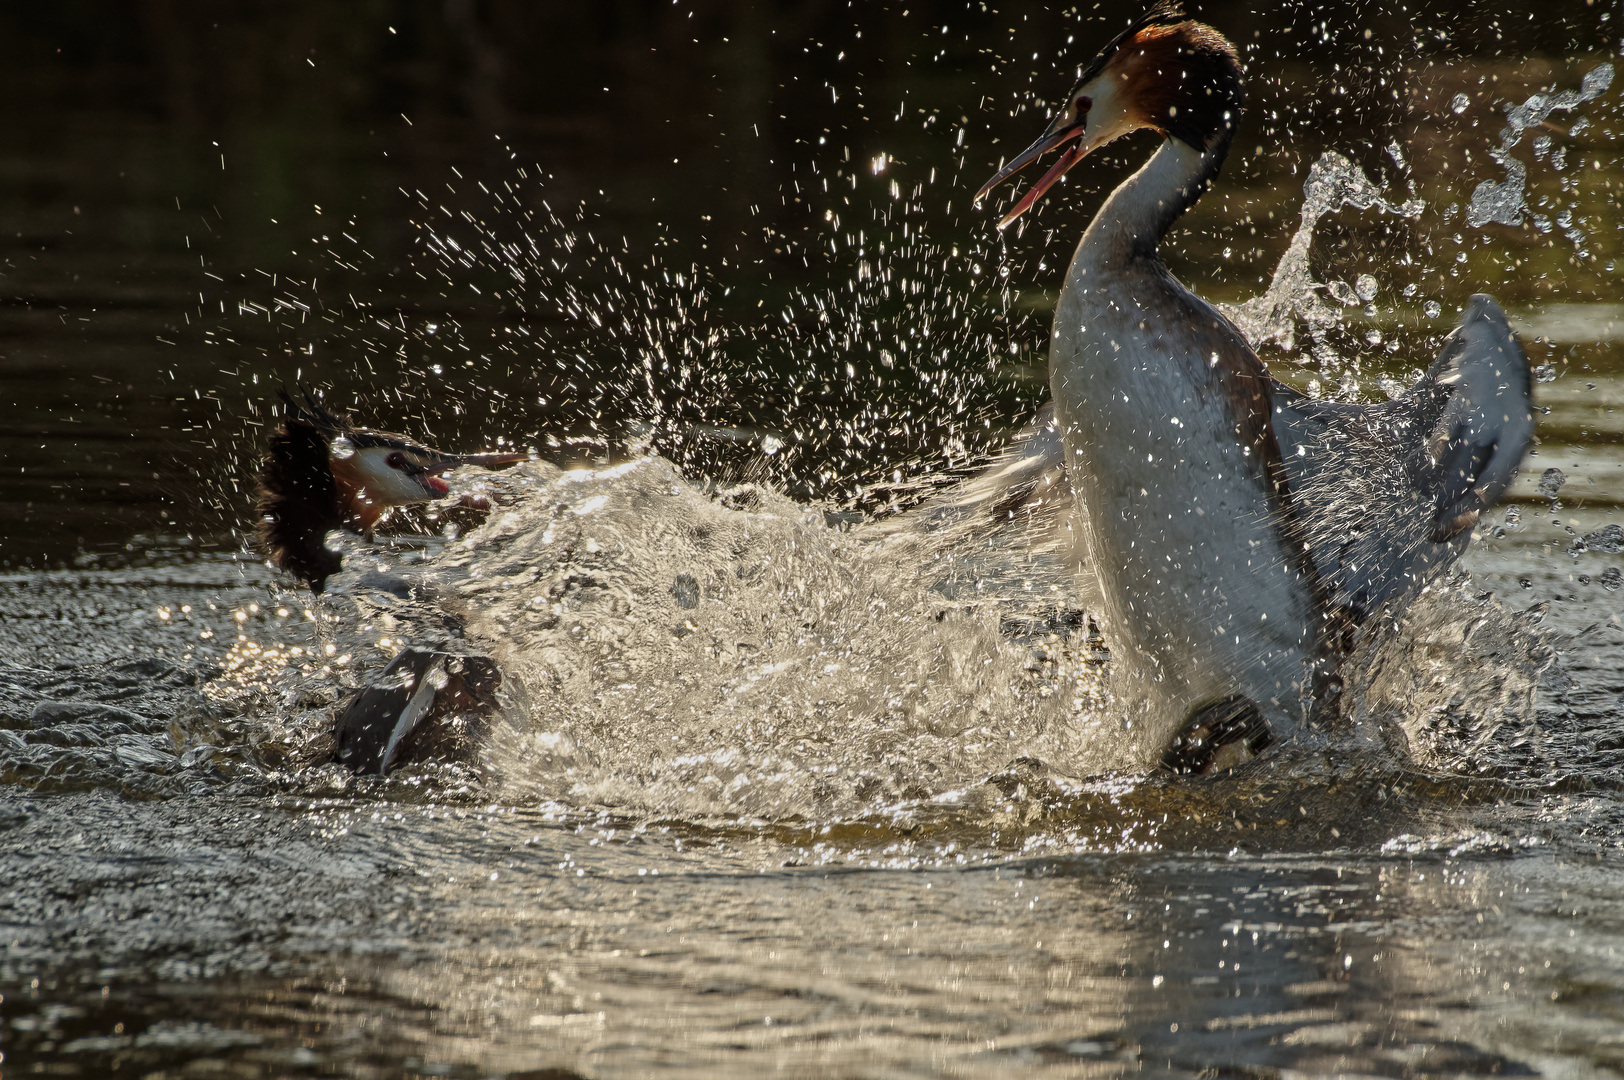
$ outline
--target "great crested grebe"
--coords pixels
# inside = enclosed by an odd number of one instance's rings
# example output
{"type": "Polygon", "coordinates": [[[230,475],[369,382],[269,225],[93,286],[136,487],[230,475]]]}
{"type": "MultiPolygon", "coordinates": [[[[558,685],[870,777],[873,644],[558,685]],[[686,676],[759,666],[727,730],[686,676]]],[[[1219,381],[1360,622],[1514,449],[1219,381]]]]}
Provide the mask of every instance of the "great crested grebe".
{"type": "Polygon", "coordinates": [[[345,527],[369,537],[381,518],[395,507],[444,499],[451,490],[440,474],[464,464],[491,468],[527,460],[532,456],[524,451],[455,455],[429,449],[401,435],[354,427],[319,404],[307,393],[302,407],[283,391],[283,426],[271,439],[259,472],[259,490],[256,504],[257,534],[273,565],[306,582],[315,594],[323,591],[326,579],[341,568],[341,554],[325,545],[326,534],[345,527]]]}
{"type": "Polygon", "coordinates": [[[1064,146],[1061,156],[999,223],[1008,226],[1086,154],[1124,135],[1148,127],[1166,138],[1147,163],[1108,197],[1079,242],[1058,301],[1051,338],[1052,431],[1006,467],[1006,490],[1064,470],[1073,523],[1095,583],[1112,647],[1156,704],[1137,734],[1143,756],[1182,771],[1205,771],[1303,726],[1336,717],[1341,684],[1338,667],[1350,631],[1375,606],[1413,591],[1453,560],[1468,542],[1471,526],[1513,478],[1532,434],[1528,365],[1519,344],[1493,298],[1475,295],[1431,370],[1402,400],[1364,407],[1312,401],[1274,382],[1244,337],[1223,315],[1176,280],[1158,257],[1158,241],[1218,175],[1241,115],[1243,79],[1235,49],[1223,36],[1166,2],[1154,6],[1107,45],[1085,70],[1043,135],[990,179],[977,198],[1047,152],[1064,146]]]}

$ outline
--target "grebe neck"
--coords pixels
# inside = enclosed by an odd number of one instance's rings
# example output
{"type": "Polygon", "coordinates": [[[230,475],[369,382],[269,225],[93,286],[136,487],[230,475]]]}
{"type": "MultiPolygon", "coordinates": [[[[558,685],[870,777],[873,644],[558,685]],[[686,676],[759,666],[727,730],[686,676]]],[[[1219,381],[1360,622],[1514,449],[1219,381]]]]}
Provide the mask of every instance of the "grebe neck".
{"type": "Polygon", "coordinates": [[[1167,138],[1143,166],[1114,190],[1097,212],[1082,239],[1074,266],[1115,265],[1157,259],[1157,246],[1174,222],[1199,199],[1219,172],[1233,136],[1227,132],[1204,152],[1176,138],[1167,138]]]}

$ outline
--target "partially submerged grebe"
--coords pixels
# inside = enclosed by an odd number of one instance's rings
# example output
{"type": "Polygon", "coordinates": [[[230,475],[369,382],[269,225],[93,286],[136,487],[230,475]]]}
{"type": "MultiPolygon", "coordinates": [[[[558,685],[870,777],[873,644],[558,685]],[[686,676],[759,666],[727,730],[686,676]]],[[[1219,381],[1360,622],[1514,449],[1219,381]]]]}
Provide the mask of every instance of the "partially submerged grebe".
{"type": "Polygon", "coordinates": [[[1431,370],[1403,400],[1363,407],[1314,402],[1274,382],[1244,337],[1223,315],[1173,278],[1156,251],[1162,236],[1215,179],[1233,139],[1242,104],[1241,69],[1233,46],[1212,28],[1187,19],[1175,3],[1159,3],[1113,40],[1087,68],[1042,136],[991,178],[977,198],[1053,148],[1063,155],[999,223],[1007,227],[1086,154],[1130,132],[1149,127],[1166,137],[1154,156],[1107,198],[1078,245],[1057,304],[1051,343],[1052,431],[1005,468],[1004,485],[1052,481],[1063,461],[1073,520],[1118,660],[1158,704],[1136,734],[1146,756],[1182,771],[1203,771],[1226,759],[1225,746],[1261,748],[1271,737],[1337,715],[1340,659],[1350,630],[1375,606],[1412,592],[1459,556],[1479,515],[1511,482],[1532,434],[1528,364],[1497,303],[1476,295],[1431,370]]]}
{"type": "Polygon", "coordinates": [[[451,491],[442,474],[463,464],[490,468],[528,460],[529,453],[512,452],[454,455],[430,449],[400,435],[354,427],[315,402],[307,393],[302,407],[283,391],[283,426],[271,439],[259,472],[259,492],[256,504],[257,534],[273,565],[306,582],[315,594],[323,591],[326,579],[340,569],[341,554],[326,546],[325,537],[332,529],[347,528],[367,536],[392,508],[441,500],[451,491]]]}

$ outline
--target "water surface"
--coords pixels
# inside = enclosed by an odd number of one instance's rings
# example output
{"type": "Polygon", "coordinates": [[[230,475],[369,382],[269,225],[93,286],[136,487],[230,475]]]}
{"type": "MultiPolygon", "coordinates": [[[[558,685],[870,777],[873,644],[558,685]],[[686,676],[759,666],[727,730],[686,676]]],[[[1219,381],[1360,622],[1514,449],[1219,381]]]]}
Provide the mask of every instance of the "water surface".
{"type": "Polygon", "coordinates": [[[1618,56],[1617,17],[1577,3],[1527,12],[1462,5],[1421,30],[1398,16],[1221,6],[1202,13],[1251,49],[1249,124],[1221,181],[1172,241],[1174,269],[1216,301],[1262,294],[1297,228],[1308,166],[1338,151],[1396,208],[1336,208],[1315,227],[1290,348],[1264,349],[1278,375],[1312,392],[1370,401],[1411,381],[1470,292],[1497,294],[1539,368],[1540,441],[1506,506],[1483,523],[1463,569],[1416,608],[1366,682],[1402,747],[1291,746],[1237,776],[1191,781],[1100,771],[1094,642],[1067,615],[1077,602],[1011,540],[951,588],[851,521],[909,501],[1006,439],[1042,398],[1046,320],[1072,240],[1101,196],[1151,145],[1132,139],[1056,191],[1020,234],[999,239],[967,195],[1037,129],[1065,74],[1124,13],[894,7],[625,11],[602,16],[454,5],[339,15],[316,6],[216,20],[183,10],[7,15],[8,161],[0,186],[7,241],[0,369],[14,418],[0,433],[0,1072],[89,1076],[1113,1075],[1117,1074],[1614,1075],[1624,1064],[1620,765],[1624,646],[1615,527],[1624,490],[1617,84],[1507,140],[1505,108],[1568,89],[1618,56]],[[449,446],[532,444],[550,460],[487,483],[530,486],[510,528],[353,548],[335,595],[316,603],[244,549],[248,478],[275,388],[303,378],[368,420],[449,446]],[[446,603],[391,600],[390,575],[433,574],[450,590],[479,570],[496,588],[458,592],[462,640],[501,656],[527,693],[476,760],[359,779],[328,763],[332,710],[401,646],[441,632],[446,603]],[[1474,193],[1509,176],[1499,150],[1526,168],[1521,224],[1471,221],[1474,193]],[[573,563],[540,549],[541,514],[574,528],[573,563]]]}

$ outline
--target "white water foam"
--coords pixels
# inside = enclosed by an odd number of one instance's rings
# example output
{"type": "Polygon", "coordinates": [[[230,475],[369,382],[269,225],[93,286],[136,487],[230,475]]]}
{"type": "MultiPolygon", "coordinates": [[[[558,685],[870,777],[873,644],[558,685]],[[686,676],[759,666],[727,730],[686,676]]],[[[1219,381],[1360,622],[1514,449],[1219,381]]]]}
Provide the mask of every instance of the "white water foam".
{"type": "MultiPolygon", "coordinates": [[[[961,581],[952,600],[935,588],[952,571],[909,538],[829,527],[822,512],[753,486],[707,494],[661,457],[648,456],[614,468],[569,472],[536,462],[484,481],[502,508],[484,525],[409,572],[380,552],[357,552],[333,585],[358,611],[333,626],[347,650],[361,656],[370,638],[431,643],[449,613],[466,627],[456,646],[490,654],[523,688],[521,713],[492,747],[497,772],[530,797],[679,814],[838,817],[964,788],[1026,756],[1092,773],[1148,765],[1160,747],[1140,746],[1101,703],[1085,643],[1070,645],[1064,632],[1009,638],[999,632],[1012,603],[979,597],[974,582],[961,581]],[[417,594],[403,601],[400,574],[417,594]]],[[[1058,582],[1030,579],[1028,614],[1054,608],[1058,582]]]]}
{"type": "MultiPolygon", "coordinates": [[[[1113,701],[1104,674],[1110,668],[1084,615],[1073,607],[1078,587],[1063,559],[1005,559],[1029,531],[939,529],[907,522],[847,529],[827,524],[824,513],[754,486],[707,492],[656,455],[611,468],[567,472],[538,461],[482,482],[500,507],[486,524],[423,560],[398,560],[384,548],[353,548],[323,616],[332,643],[375,672],[388,662],[378,640],[489,654],[510,680],[510,708],[482,753],[481,770],[510,798],[690,819],[841,820],[968,797],[984,781],[1024,762],[1040,762],[1055,775],[1081,777],[1152,768],[1164,747],[1130,703],[1113,701]]],[[[1494,730],[1525,722],[1549,652],[1512,617],[1461,587],[1439,587],[1369,637],[1349,692],[1359,744],[1408,745],[1442,762],[1456,741],[1482,734],[1475,717],[1492,716],[1494,730]],[[1435,737],[1428,724],[1446,714],[1461,734],[1435,737]]]]}

